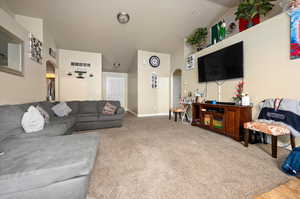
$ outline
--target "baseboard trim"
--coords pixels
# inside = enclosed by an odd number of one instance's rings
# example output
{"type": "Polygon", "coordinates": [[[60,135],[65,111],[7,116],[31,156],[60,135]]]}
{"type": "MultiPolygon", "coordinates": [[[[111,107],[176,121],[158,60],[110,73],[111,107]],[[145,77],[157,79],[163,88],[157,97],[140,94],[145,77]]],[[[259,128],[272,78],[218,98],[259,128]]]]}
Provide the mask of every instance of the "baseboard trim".
{"type": "Polygon", "coordinates": [[[133,111],[129,109],[127,109],[127,113],[128,112],[132,114],[137,117],[138,117],[137,113],[136,113],[133,111]]]}
{"type": "Polygon", "coordinates": [[[159,113],[155,114],[138,114],[138,117],[154,117],[163,116],[167,116],[170,114],[168,113],[159,113]]]}

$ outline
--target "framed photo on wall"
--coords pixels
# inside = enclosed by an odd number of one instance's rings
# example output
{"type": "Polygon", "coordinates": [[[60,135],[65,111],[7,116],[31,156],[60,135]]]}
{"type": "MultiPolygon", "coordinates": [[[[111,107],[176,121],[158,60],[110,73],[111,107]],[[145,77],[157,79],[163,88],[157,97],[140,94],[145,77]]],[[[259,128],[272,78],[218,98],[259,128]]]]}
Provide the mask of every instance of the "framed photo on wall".
{"type": "Polygon", "coordinates": [[[291,40],[290,59],[299,59],[300,57],[300,21],[300,10],[296,10],[291,13],[291,40]]]}

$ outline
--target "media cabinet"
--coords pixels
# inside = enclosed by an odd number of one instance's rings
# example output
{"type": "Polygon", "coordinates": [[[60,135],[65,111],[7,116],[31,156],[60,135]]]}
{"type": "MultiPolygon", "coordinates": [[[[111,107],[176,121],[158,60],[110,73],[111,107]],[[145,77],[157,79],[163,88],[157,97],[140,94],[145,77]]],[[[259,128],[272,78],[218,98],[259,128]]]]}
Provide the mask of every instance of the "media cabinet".
{"type": "Polygon", "coordinates": [[[225,105],[222,104],[193,103],[192,108],[193,118],[192,125],[197,126],[201,128],[213,131],[227,136],[232,138],[237,141],[241,141],[243,134],[242,132],[243,128],[243,124],[252,120],[252,107],[250,106],[225,105]]]}

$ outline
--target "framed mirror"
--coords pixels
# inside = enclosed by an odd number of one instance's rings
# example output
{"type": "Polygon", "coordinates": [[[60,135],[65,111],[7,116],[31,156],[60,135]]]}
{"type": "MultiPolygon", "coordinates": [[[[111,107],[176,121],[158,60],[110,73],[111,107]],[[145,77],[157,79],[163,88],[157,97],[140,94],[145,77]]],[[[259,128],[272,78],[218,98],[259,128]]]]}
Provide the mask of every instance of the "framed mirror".
{"type": "Polygon", "coordinates": [[[19,38],[1,26],[0,27],[0,71],[5,72],[16,75],[23,76],[24,76],[23,67],[23,57],[24,45],[24,41],[19,38]]]}

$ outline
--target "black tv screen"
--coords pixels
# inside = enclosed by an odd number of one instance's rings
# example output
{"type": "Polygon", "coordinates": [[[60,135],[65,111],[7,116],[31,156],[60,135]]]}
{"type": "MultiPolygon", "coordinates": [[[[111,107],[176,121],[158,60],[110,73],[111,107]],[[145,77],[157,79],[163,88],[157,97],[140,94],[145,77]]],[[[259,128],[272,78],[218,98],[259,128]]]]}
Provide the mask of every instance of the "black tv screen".
{"type": "Polygon", "coordinates": [[[242,78],[244,76],[244,72],[243,67],[244,63],[243,42],[238,43],[233,45],[212,53],[198,58],[198,68],[199,82],[205,82],[223,80],[238,78],[242,78]]]}

